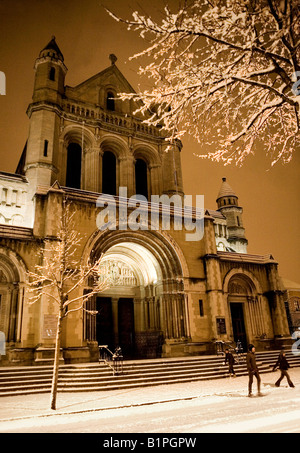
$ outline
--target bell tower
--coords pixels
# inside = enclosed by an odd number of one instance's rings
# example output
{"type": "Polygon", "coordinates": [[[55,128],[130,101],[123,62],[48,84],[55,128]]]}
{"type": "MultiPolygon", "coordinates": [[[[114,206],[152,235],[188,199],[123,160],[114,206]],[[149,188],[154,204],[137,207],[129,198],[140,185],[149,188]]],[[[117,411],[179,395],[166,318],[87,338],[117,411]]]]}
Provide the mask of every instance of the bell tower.
{"type": "Polygon", "coordinates": [[[236,252],[247,253],[247,246],[248,242],[245,236],[245,230],[243,226],[242,216],[243,208],[239,206],[238,201],[238,197],[228,183],[225,176],[222,179],[222,183],[217,199],[218,209],[224,216],[226,218],[228,235],[227,240],[228,242],[236,252]]]}
{"type": "Polygon", "coordinates": [[[52,37],[51,41],[42,49],[35,63],[35,78],[32,102],[27,109],[27,113],[30,119],[29,133],[27,147],[25,166],[25,174],[35,188],[38,185],[51,185],[55,181],[57,172],[58,164],[59,134],[62,99],[65,89],[64,82],[67,69],[64,63],[64,58],[56,42],[55,37],[52,37]]]}

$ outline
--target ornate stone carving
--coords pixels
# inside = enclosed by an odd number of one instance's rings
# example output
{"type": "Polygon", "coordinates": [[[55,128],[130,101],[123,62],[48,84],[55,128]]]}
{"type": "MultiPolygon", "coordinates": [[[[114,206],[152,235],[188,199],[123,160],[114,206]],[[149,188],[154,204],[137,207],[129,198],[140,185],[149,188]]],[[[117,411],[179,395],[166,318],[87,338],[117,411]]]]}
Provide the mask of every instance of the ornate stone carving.
{"type": "Polygon", "coordinates": [[[247,291],[245,287],[238,283],[234,282],[231,282],[229,286],[229,293],[234,294],[247,294],[247,291]]]}
{"type": "Polygon", "coordinates": [[[0,270],[0,283],[7,283],[7,279],[2,270],[0,270]]]}
{"type": "Polygon", "coordinates": [[[137,286],[137,280],[132,269],[127,265],[121,261],[113,260],[107,260],[101,264],[100,268],[103,273],[102,279],[108,282],[110,286],[137,286]]]}

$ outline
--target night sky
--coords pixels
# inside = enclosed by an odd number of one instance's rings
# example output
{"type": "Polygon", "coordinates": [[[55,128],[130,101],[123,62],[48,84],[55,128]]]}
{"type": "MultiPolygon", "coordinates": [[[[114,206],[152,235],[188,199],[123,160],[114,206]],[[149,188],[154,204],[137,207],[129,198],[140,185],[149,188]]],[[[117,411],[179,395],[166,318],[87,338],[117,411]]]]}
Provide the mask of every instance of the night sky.
{"type": "MultiPolygon", "coordinates": [[[[0,70],[6,74],[6,96],[0,96],[0,170],[14,173],[28,134],[29,121],[26,115],[27,106],[31,101],[34,78],[34,63],[40,51],[54,36],[64,56],[64,61],[68,69],[66,84],[72,86],[77,85],[110,65],[109,54],[114,53],[118,58],[116,64],[132,86],[137,89],[139,84],[144,88],[150,81],[141,80],[137,74],[139,60],[129,61],[129,57],[144,48],[145,42],[134,32],[128,31],[125,26],[116,22],[106,13],[101,4],[105,5],[121,16],[129,18],[132,11],[138,9],[150,14],[157,14],[157,9],[162,10],[164,4],[176,5],[177,1],[166,2],[157,0],[130,1],[124,0],[103,1],[91,0],[0,0],[0,70]]],[[[284,165],[280,163],[271,169],[271,159],[265,159],[263,148],[254,156],[250,156],[241,168],[232,165],[225,167],[221,164],[199,159],[193,153],[202,153],[203,149],[190,138],[184,136],[182,155],[184,190],[186,194],[205,194],[205,208],[216,209],[216,198],[224,175],[239,197],[239,204],[244,208],[243,221],[249,243],[248,254],[271,254],[279,263],[279,272],[282,277],[300,283],[300,215],[299,211],[300,191],[300,153],[296,154],[291,163],[284,165]]]]}

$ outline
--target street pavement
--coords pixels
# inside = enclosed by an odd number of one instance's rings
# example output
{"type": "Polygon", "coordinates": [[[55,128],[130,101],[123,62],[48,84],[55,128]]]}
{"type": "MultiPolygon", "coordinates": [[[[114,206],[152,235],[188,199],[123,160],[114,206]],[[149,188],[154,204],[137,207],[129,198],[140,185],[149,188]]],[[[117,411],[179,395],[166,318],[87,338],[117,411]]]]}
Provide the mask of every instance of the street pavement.
{"type": "MultiPolygon", "coordinates": [[[[118,408],[125,408],[150,405],[175,401],[192,400],[201,397],[232,396],[233,394],[247,397],[248,391],[248,375],[234,378],[226,378],[186,383],[153,386],[124,390],[103,391],[70,393],[58,392],[56,410],[50,410],[50,393],[30,395],[9,396],[0,398],[0,431],[2,422],[37,417],[50,417],[54,415],[81,414],[96,411],[106,411],[118,408]]],[[[262,384],[262,390],[267,395],[280,390],[273,386],[279,375],[279,371],[261,374],[262,384]]],[[[282,381],[281,387],[299,397],[300,387],[300,368],[293,368],[289,372],[296,387],[292,389],[288,388],[286,380],[282,381]]],[[[256,380],[254,380],[252,393],[256,394],[256,380]]]]}

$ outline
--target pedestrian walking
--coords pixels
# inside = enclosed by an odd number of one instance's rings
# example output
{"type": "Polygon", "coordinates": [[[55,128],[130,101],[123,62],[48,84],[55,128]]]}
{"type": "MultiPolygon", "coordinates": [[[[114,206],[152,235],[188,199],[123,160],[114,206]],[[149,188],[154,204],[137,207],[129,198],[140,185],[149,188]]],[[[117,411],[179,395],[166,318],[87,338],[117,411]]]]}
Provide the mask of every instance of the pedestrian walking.
{"type": "Polygon", "coordinates": [[[233,365],[235,364],[235,360],[231,352],[227,349],[225,351],[225,360],[224,364],[225,366],[228,361],[229,370],[229,374],[230,378],[231,376],[236,377],[236,376],[233,365]]]}
{"type": "Polygon", "coordinates": [[[290,367],[286,358],[285,351],[281,350],[276,363],[273,368],[273,372],[278,367],[281,372],[281,374],[278,380],[276,381],[275,386],[279,388],[280,384],[284,377],[286,377],[288,382],[289,386],[293,388],[295,387],[292,381],[291,380],[289,375],[287,371],[290,367]]]}
{"type": "Polygon", "coordinates": [[[253,344],[250,344],[248,350],[246,359],[248,374],[249,374],[248,391],[248,396],[251,397],[252,395],[252,391],[253,377],[255,376],[257,380],[257,384],[258,396],[262,396],[261,392],[260,391],[261,380],[258,368],[256,362],[255,352],[255,348],[253,344]]]}

